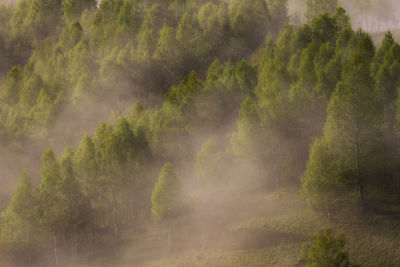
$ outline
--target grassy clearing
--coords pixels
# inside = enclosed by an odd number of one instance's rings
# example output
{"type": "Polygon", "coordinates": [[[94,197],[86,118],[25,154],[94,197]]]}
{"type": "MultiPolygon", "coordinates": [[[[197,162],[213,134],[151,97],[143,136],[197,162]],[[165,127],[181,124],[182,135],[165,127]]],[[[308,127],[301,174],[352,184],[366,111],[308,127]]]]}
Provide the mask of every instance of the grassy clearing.
{"type": "Polygon", "coordinates": [[[172,248],[168,250],[168,230],[160,226],[155,226],[141,233],[131,233],[132,239],[119,254],[111,254],[98,262],[98,266],[115,266],[115,262],[119,262],[118,266],[141,266],[145,267],[172,266],[182,267],[211,266],[300,266],[298,257],[303,243],[308,241],[311,235],[323,228],[332,228],[337,232],[342,231],[346,234],[351,260],[364,266],[400,266],[400,225],[397,218],[374,211],[363,211],[358,207],[357,195],[353,197],[353,203],[336,215],[332,223],[327,218],[308,209],[298,190],[288,189],[280,193],[256,194],[242,201],[222,203],[214,203],[214,208],[205,209],[203,205],[194,209],[180,219],[173,221],[172,248]]]}

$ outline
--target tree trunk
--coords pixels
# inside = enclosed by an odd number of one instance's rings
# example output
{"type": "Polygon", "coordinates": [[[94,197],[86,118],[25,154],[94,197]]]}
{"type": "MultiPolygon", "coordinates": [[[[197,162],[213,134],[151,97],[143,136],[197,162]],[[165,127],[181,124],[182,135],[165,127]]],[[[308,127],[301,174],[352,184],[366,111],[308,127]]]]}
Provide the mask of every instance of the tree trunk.
{"type": "Polygon", "coordinates": [[[59,267],[58,257],[57,250],[57,238],[55,230],[53,234],[54,248],[54,255],[55,259],[56,267],[59,267]]]}
{"type": "Polygon", "coordinates": [[[279,171],[279,167],[277,166],[275,166],[275,172],[276,180],[275,178],[276,182],[276,190],[279,194],[280,186],[279,171]]]}
{"type": "Polygon", "coordinates": [[[117,214],[117,209],[116,205],[117,206],[115,198],[115,196],[113,196],[113,216],[114,232],[114,240],[117,241],[118,239],[118,231],[117,214]]]}
{"type": "Polygon", "coordinates": [[[89,242],[91,255],[94,255],[94,251],[93,240],[92,228],[92,224],[90,224],[89,227],[89,242]]]}
{"type": "Polygon", "coordinates": [[[73,255],[74,259],[74,265],[77,266],[78,266],[78,258],[77,256],[78,252],[77,254],[78,249],[77,232],[77,226],[78,225],[74,224],[74,243],[73,247],[74,251],[73,249],[74,257],[73,255]]]}
{"type": "Polygon", "coordinates": [[[63,243],[64,247],[66,247],[67,241],[66,242],[65,230],[63,230],[62,233],[63,239],[63,243]]]}
{"type": "Polygon", "coordinates": [[[361,199],[363,204],[365,204],[365,197],[364,186],[361,180],[359,180],[359,191],[361,199]]]}
{"type": "Polygon", "coordinates": [[[357,181],[360,195],[362,203],[363,204],[365,204],[365,199],[364,186],[362,177],[361,172],[359,166],[358,157],[359,159],[359,148],[357,144],[356,166],[357,176],[357,181]]]}
{"type": "MultiPolygon", "coordinates": [[[[362,203],[364,206],[365,202],[364,189],[363,180],[359,164],[360,156],[360,145],[361,147],[360,140],[360,124],[359,107],[357,102],[356,105],[356,117],[357,115],[356,122],[356,153],[355,166],[357,174],[357,181],[359,189],[359,191],[362,203]]],[[[360,93],[358,88],[357,93],[357,99],[360,99],[360,93]]]]}
{"type": "Polygon", "coordinates": [[[327,200],[326,193],[323,193],[324,197],[324,201],[327,214],[329,221],[332,222],[331,214],[330,212],[330,208],[327,200]]]}
{"type": "Polygon", "coordinates": [[[28,259],[27,258],[28,262],[28,267],[30,267],[31,263],[31,252],[30,243],[29,228],[27,224],[26,226],[26,241],[28,245],[27,257],[28,259]]]}
{"type": "Polygon", "coordinates": [[[172,232],[171,221],[169,217],[168,219],[168,246],[169,250],[171,250],[172,244],[172,232]]]}
{"type": "Polygon", "coordinates": [[[168,246],[170,250],[171,248],[171,228],[169,228],[168,235],[168,246]]]}
{"type": "Polygon", "coordinates": [[[97,217],[95,217],[94,226],[94,230],[93,245],[93,252],[95,256],[96,254],[96,247],[97,231],[97,217]]]}

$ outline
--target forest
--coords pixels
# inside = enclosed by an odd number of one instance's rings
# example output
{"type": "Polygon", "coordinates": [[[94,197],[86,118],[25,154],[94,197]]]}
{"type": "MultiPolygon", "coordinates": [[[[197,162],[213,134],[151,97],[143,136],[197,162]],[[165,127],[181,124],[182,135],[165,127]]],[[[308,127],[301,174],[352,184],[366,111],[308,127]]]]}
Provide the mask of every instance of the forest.
{"type": "Polygon", "coordinates": [[[305,266],[317,267],[400,266],[400,44],[400,7],[395,0],[78,0],[0,0],[0,266],[32,267],[105,266],[305,266]]]}

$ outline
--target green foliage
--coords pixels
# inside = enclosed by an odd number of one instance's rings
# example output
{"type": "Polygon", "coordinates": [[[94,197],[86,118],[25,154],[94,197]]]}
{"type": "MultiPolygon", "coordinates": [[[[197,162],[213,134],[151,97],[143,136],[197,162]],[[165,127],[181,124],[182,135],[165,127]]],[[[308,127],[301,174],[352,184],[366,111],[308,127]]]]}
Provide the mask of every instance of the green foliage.
{"type": "Polygon", "coordinates": [[[266,2],[263,0],[256,0],[252,1],[248,0],[244,1],[232,0],[229,5],[229,13],[230,25],[235,35],[240,37],[247,41],[248,47],[254,48],[259,42],[264,37],[268,27],[269,19],[269,11],[266,2]]]}
{"type": "Polygon", "coordinates": [[[0,32],[0,53],[10,57],[5,60],[4,73],[13,65],[21,65],[10,71],[1,93],[1,121],[5,126],[7,134],[2,134],[3,139],[10,138],[14,142],[26,137],[47,138],[48,128],[66,106],[73,104],[73,112],[80,112],[91,99],[117,101],[122,98],[129,99],[146,96],[159,97],[165,93],[167,88],[177,83],[194,69],[198,73],[205,73],[208,66],[217,56],[223,61],[233,60],[237,61],[252,54],[252,49],[259,46],[267,33],[275,35],[287,20],[286,2],[261,0],[244,2],[234,0],[230,5],[224,2],[202,1],[170,1],[166,2],[105,0],[95,9],[96,2],[92,0],[65,0],[61,1],[41,0],[19,0],[14,11],[2,7],[0,14],[2,25],[0,32]],[[273,13],[269,12],[268,5],[273,13]],[[13,111],[8,110],[12,106],[13,111]]]}
{"type": "Polygon", "coordinates": [[[325,211],[328,216],[330,216],[330,210],[329,205],[332,204],[334,197],[333,193],[336,193],[340,191],[342,184],[337,182],[340,177],[340,172],[335,164],[337,164],[335,156],[331,151],[329,146],[324,139],[316,139],[311,148],[309,159],[307,163],[305,172],[302,179],[303,183],[302,184],[304,192],[307,197],[307,200],[310,206],[318,210],[325,211]]]}
{"type": "Polygon", "coordinates": [[[257,106],[255,102],[250,98],[246,98],[246,99],[241,106],[239,116],[238,129],[238,133],[234,135],[232,141],[234,150],[236,154],[240,155],[244,155],[248,159],[263,162],[263,153],[265,150],[261,147],[263,147],[260,142],[262,137],[261,134],[260,119],[257,110],[257,106]]]}
{"type": "Polygon", "coordinates": [[[171,164],[167,162],[162,168],[159,175],[157,182],[154,187],[151,197],[152,206],[151,209],[152,213],[152,217],[155,222],[159,222],[168,218],[173,215],[176,211],[178,207],[179,189],[179,183],[176,176],[175,172],[171,164]]]}
{"type": "Polygon", "coordinates": [[[24,171],[19,180],[15,191],[11,199],[9,206],[10,211],[16,214],[22,220],[26,222],[33,223],[36,218],[37,198],[31,183],[31,180],[27,173],[24,171]]]}
{"type": "Polygon", "coordinates": [[[176,39],[176,34],[173,28],[168,26],[164,26],[161,30],[160,32],[160,36],[153,57],[154,59],[170,64],[177,64],[179,61],[179,54],[177,53],[179,49],[177,40],[176,39]]]}
{"type": "Polygon", "coordinates": [[[61,160],[60,164],[60,168],[62,180],[59,187],[60,192],[61,196],[61,206],[63,207],[65,216],[63,222],[65,228],[76,231],[76,227],[80,226],[81,227],[85,226],[88,222],[91,211],[89,206],[89,202],[87,198],[82,194],[81,188],[75,176],[74,169],[73,152],[71,148],[67,147],[61,160]]]}
{"type": "Polygon", "coordinates": [[[42,158],[42,166],[40,171],[42,179],[39,190],[40,202],[40,208],[42,223],[54,231],[59,227],[59,220],[61,213],[60,200],[59,189],[59,185],[61,181],[61,176],[59,163],[58,163],[52,150],[50,149],[43,153],[42,158]]]}
{"type": "Polygon", "coordinates": [[[4,87],[3,90],[3,100],[12,105],[13,104],[17,103],[19,96],[19,92],[21,85],[21,81],[22,77],[21,70],[19,66],[15,66],[8,72],[7,77],[7,82],[4,87]]]}
{"type": "MultiPolygon", "coordinates": [[[[335,9],[338,1],[307,1],[309,24],[296,27],[288,24],[287,1],[272,0],[192,1],[170,1],[104,0],[96,10],[94,1],[72,0],[57,1],[43,0],[19,0],[15,10],[0,6],[0,56],[7,55],[0,67],[0,78],[4,78],[0,92],[0,140],[4,147],[19,147],[20,151],[33,150],[28,144],[55,143],[59,140],[76,142],[59,133],[59,124],[68,129],[92,129],[94,121],[91,107],[95,107],[96,118],[106,117],[110,110],[114,110],[108,124],[100,123],[93,136],[85,135],[75,151],[67,146],[59,163],[51,149],[43,153],[39,192],[23,174],[7,209],[3,212],[0,233],[1,249],[15,255],[31,255],[34,240],[46,247],[51,233],[57,250],[57,239],[63,236],[65,247],[71,245],[73,254],[96,254],[106,243],[118,245],[126,231],[138,231],[152,218],[156,223],[180,216],[178,210],[186,196],[182,196],[179,182],[171,163],[163,166],[156,182],[154,168],[162,162],[173,162],[177,172],[186,174],[185,185],[197,184],[217,192],[229,182],[238,175],[261,191],[265,188],[281,192],[286,184],[302,185],[304,195],[311,206],[331,216],[357,190],[366,202],[373,197],[363,192],[376,192],[384,200],[397,202],[400,152],[398,148],[400,49],[389,32],[377,52],[368,34],[352,30],[349,17],[342,8],[335,9]],[[130,109],[125,109],[134,99],[135,103],[130,109]]],[[[328,266],[324,260],[333,256],[335,266],[349,266],[347,253],[343,252],[343,239],[324,231],[319,237],[315,237],[314,252],[307,252],[311,266],[328,266]]]]}
{"type": "Polygon", "coordinates": [[[74,156],[74,158],[76,169],[77,178],[81,185],[83,191],[85,195],[88,199],[92,199],[96,193],[96,188],[97,184],[96,179],[98,179],[98,167],[96,159],[96,154],[95,147],[91,138],[87,135],[85,135],[74,156]]]}
{"type": "Polygon", "coordinates": [[[19,180],[10,202],[6,210],[1,213],[1,223],[0,236],[2,241],[0,247],[2,256],[11,257],[14,262],[19,262],[23,264],[29,263],[36,250],[38,249],[37,244],[40,240],[39,216],[38,209],[39,206],[38,197],[35,190],[32,185],[31,180],[25,171],[24,171],[19,180]]]}
{"type": "Polygon", "coordinates": [[[344,234],[340,233],[336,236],[331,229],[324,229],[319,232],[312,237],[312,241],[308,245],[303,246],[302,253],[307,266],[314,267],[320,267],[325,266],[330,267],[343,266],[341,267],[359,266],[357,265],[350,264],[348,252],[345,249],[346,242],[344,234]]]}
{"type": "Polygon", "coordinates": [[[315,141],[304,178],[303,186],[308,193],[315,196],[322,195],[326,198],[326,192],[332,191],[332,183],[340,183],[358,187],[362,200],[364,200],[364,188],[369,176],[373,173],[372,168],[379,169],[381,162],[373,156],[382,148],[382,111],[377,102],[379,98],[375,90],[369,68],[372,59],[369,55],[371,47],[364,38],[362,33],[356,33],[360,40],[348,63],[344,65],[343,76],[343,82],[339,83],[330,100],[326,124],[325,123],[323,140],[315,141]]]}

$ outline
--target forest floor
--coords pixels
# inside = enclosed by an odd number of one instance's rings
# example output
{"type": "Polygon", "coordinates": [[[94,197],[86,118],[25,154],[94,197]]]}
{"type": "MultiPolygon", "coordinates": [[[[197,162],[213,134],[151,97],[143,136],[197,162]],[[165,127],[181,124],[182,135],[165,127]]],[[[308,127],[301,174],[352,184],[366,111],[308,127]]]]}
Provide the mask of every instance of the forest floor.
{"type": "Polygon", "coordinates": [[[170,227],[163,228],[159,226],[154,226],[139,233],[130,233],[131,239],[120,248],[101,259],[95,266],[142,266],[146,267],[183,266],[193,267],[202,266],[299,266],[299,258],[302,245],[309,240],[312,235],[322,228],[331,228],[338,232],[342,231],[346,234],[347,246],[352,261],[363,266],[400,266],[400,220],[392,214],[374,211],[361,211],[357,200],[339,213],[335,213],[331,221],[325,216],[314,212],[308,208],[298,189],[285,189],[278,193],[260,193],[245,197],[238,195],[233,198],[228,196],[229,201],[224,201],[223,197],[217,201],[211,196],[207,196],[206,201],[194,201],[191,210],[170,223],[170,227]],[[172,229],[171,233],[171,249],[168,245],[169,239],[168,228],[172,229]]]}

